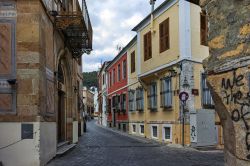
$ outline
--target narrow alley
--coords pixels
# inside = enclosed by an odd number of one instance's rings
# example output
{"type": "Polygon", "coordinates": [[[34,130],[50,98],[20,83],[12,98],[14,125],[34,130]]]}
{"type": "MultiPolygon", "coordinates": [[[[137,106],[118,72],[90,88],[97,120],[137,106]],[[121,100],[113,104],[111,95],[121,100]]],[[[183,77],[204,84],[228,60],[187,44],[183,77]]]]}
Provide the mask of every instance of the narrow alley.
{"type": "Polygon", "coordinates": [[[141,140],[134,137],[119,134],[110,130],[100,127],[95,124],[95,121],[92,121],[87,124],[88,125],[87,132],[80,138],[76,148],[61,157],[58,157],[50,162],[47,166],[154,166],[211,166],[209,165],[218,166],[224,166],[223,156],[223,152],[213,151],[201,152],[189,148],[187,149],[170,147],[156,143],[141,140]]]}

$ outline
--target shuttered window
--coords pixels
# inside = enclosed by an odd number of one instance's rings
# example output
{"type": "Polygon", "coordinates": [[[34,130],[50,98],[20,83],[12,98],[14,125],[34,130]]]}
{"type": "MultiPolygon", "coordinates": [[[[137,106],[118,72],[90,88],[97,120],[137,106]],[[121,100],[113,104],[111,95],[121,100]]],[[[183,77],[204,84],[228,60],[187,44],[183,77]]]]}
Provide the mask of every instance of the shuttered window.
{"type": "Polygon", "coordinates": [[[131,73],[134,73],[135,71],[135,52],[134,50],[131,54],[131,73]]]}
{"type": "Polygon", "coordinates": [[[160,42],[159,40],[160,44],[160,53],[161,53],[169,49],[170,45],[169,40],[169,18],[166,19],[166,20],[162,22],[159,26],[159,33],[160,31],[159,35],[161,36],[159,38],[160,42]]]}
{"type": "Polygon", "coordinates": [[[151,58],[152,58],[152,46],[151,35],[151,31],[148,32],[148,33],[144,35],[144,61],[146,61],[151,58]]]}
{"type": "Polygon", "coordinates": [[[117,72],[118,77],[118,81],[121,81],[121,65],[119,63],[118,68],[118,72],[117,70],[118,74],[117,72]]]}
{"type": "Polygon", "coordinates": [[[207,46],[207,40],[208,32],[207,17],[205,12],[202,12],[200,15],[200,31],[201,45],[203,45],[207,46]]]}
{"type": "Polygon", "coordinates": [[[172,106],[172,82],[171,77],[167,77],[162,79],[161,80],[161,93],[160,91],[161,97],[161,107],[167,108],[171,108],[172,106]]]}
{"type": "Polygon", "coordinates": [[[143,92],[143,88],[142,87],[138,87],[136,90],[136,109],[139,111],[143,111],[144,107],[144,101],[143,92]]]}
{"type": "Polygon", "coordinates": [[[135,90],[130,90],[129,93],[129,111],[135,111],[135,90]]]}
{"type": "Polygon", "coordinates": [[[1,19],[0,22],[0,113],[2,113],[11,114],[16,113],[16,62],[15,53],[16,45],[15,36],[16,22],[13,20],[9,20],[1,19]]]}
{"type": "Polygon", "coordinates": [[[149,89],[148,100],[148,108],[151,110],[157,110],[157,86],[156,82],[154,83],[153,83],[149,86],[148,91],[149,89]]]}

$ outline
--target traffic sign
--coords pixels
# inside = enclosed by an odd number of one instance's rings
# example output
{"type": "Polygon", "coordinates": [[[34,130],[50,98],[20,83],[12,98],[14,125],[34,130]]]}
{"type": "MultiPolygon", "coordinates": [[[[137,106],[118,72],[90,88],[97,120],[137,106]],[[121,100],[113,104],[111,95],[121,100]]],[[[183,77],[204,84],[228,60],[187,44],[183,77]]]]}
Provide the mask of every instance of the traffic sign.
{"type": "Polygon", "coordinates": [[[186,92],[181,92],[179,95],[179,99],[183,102],[187,101],[189,97],[188,93],[186,92]]]}

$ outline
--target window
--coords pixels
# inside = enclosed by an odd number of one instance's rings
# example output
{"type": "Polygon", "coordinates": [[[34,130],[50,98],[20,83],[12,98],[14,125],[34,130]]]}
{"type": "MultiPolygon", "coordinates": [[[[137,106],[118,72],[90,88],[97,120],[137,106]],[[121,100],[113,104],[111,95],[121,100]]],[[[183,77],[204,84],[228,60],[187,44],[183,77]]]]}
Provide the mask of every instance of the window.
{"type": "Polygon", "coordinates": [[[127,129],[125,128],[127,128],[125,123],[124,125],[123,123],[123,130],[125,133],[127,129]]]}
{"type": "Polygon", "coordinates": [[[124,60],[123,63],[123,79],[127,78],[126,77],[127,71],[126,64],[127,66],[126,61],[127,60],[124,60]]]}
{"type": "Polygon", "coordinates": [[[148,32],[148,33],[144,35],[144,61],[146,61],[151,58],[152,58],[152,48],[151,35],[151,31],[148,32]]]}
{"type": "Polygon", "coordinates": [[[133,133],[136,133],[136,125],[134,124],[133,123],[132,128],[133,133]]]}
{"type": "Polygon", "coordinates": [[[166,19],[166,20],[162,22],[159,26],[159,32],[160,38],[159,36],[160,42],[159,40],[160,44],[160,53],[164,52],[165,50],[169,49],[170,45],[169,47],[170,44],[169,39],[169,18],[166,19]]]}
{"type": "Polygon", "coordinates": [[[170,124],[167,124],[163,125],[163,131],[162,129],[163,134],[162,132],[163,140],[168,141],[170,141],[171,143],[172,139],[172,125],[170,124]]]}
{"type": "Polygon", "coordinates": [[[111,113],[111,99],[108,99],[107,108],[107,112],[110,113],[111,113]]]}
{"type": "Polygon", "coordinates": [[[115,69],[113,69],[113,81],[112,79],[114,85],[115,83],[115,69]]]}
{"type": "Polygon", "coordinates": [[[129,93],[129,111],[135,111],[135,91],[134,90],[130,90],[129,93]]]}
{"type": "Polygon", "coordinates": [[[152,126],[151,133],[153,138],[157,138],[158,136],[158,131],[157,130],[158,126],[152,126]]]}
{"type": "Polygon", "coordinates": [[[165,108],[171,108],[172,106],[172,87],[171,83],[172,85],[171,77],[167,77],[162,79],[161,80],[161,94],[160,92],[161,96],[161,106],[165,108]]]}
{"type": "Polygon", "coordinates": [[[105,83],[105,74],[103,74],[102,77],[102,82],[104,86],[105,83]]]}
{"type": "Polygon", "coordinates": [[[135,71],[135,52],[134,50],[131,54],[131,73],[134,73],[135,71]]]}
{"type": "Polygon", "coordinates": [[[121,110],[121,96],[120,95],[116,95],[116,108],[118,112],[121,110]]]}
{"type": "Polygon", "coordinates": [[[144,100],[143,93],[143,89],[144,88],[140,87],[136,89],[136,110],[141,111],[144,109],[144,100]]]}
{"type": "Polygon", "coordinates": [[[203,45],[207,46],[207,41],[208,31],[207,26],[208,28],[207,21],[207,17],[205,12],[203,11],[204,12],[200,13],[200,31],[201,45],[203,45]]]}
{"type": "Polygon", "coordinates": [[[122,80],[121,79],[121,74],[120,76],[121,72],[121,67],[119,63],[118,68],[118,72],[117,70],[118,74],[117,72],[118,77],[118,81],[122,80]]]}
{"type": "Polygon", "coordinates": [[[115,109],[116,107],[116,96],[113,96],[112,99],[112,108],[115,109]]]}
{"type": "Polygon", "coordinates": [[[156,110],[157,108],[157,85],[156,83],[152,83],[149,87],[148,102],[148,108],[151,110],[156,110]]]}
{"type": "Polygon", "coordinates": [[[126,94],[122,94],[121,97],[121,110],[125,112],[126,112],[126,94]]]}
{"type": "Polygon", "coordinates": [[[214,108],[214,104],[213,100],[211,96],[211,94],[206,82],[206,75],[204,74],[202,74],[202,106],[205,108],[214,108]]]}
{"type": "Polygon", "coordinates": [[[144,134],[144,125],[140,125],[140,134],[144,134]]]}
{"type": "Polygon", "coordinates": [[[112,75],[110,71],[109,76],[109,87],[111,87],[112,83],[112,75]]]}

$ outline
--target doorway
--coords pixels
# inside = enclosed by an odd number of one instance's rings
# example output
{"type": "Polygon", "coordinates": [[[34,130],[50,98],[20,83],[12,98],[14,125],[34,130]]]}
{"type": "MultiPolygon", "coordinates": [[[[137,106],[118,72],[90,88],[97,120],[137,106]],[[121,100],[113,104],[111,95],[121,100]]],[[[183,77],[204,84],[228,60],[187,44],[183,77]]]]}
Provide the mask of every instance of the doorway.
{"type": "Polygon", "coordinates": [[[58,91],[58,117],[57,128],[58,132],[57,130],[58,135],[57,136],[57,140],[58,142],[62,142],[65,141],[65,93],[61,91],[58,91]]]}

